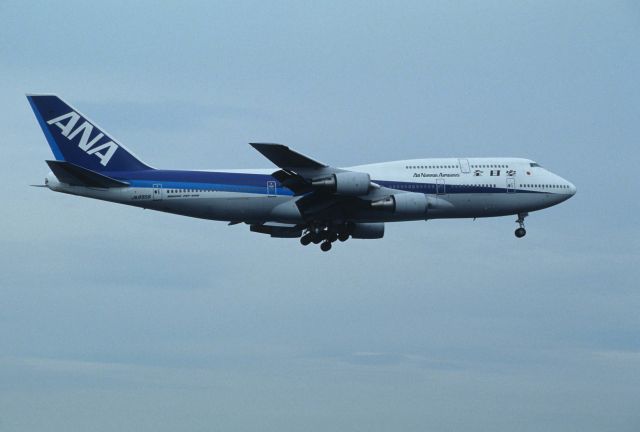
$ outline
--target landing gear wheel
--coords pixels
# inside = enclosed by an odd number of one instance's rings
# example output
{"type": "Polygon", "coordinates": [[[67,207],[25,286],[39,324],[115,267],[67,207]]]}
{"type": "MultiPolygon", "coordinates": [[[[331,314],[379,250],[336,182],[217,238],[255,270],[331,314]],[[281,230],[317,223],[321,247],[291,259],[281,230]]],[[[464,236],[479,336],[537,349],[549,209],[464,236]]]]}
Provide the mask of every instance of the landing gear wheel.
{"type": "Polygon", "coordinates": [[[300,243],[304,246],[308,245],[311,243],[312,239],[312,235],[310,233],[303,235],[300,239],[300,243]]]}
{"type": "Polygon", "coordinates": [[[345,232],[338,234],[338,240],[342,242],[344,242],[349,239],[349,234],[345,232]]]}
{"type": "Polygon", "coordinates": [[[521,238],[525,236],[526,235],[526,231],[524,225],[524,221],[525,219],[528,215],[528,213],[518,213],[518,218],[516,221],[517,224],[518,222],[519,228],[515,230],[515,235],[517,238],[521,238]]]}
{"type": "Polygon", "coordinates": [[[330,241],[325,241],[321,243],[321,250],[325,252],[329,251],[331,249],[332,245],[330,241]]]}

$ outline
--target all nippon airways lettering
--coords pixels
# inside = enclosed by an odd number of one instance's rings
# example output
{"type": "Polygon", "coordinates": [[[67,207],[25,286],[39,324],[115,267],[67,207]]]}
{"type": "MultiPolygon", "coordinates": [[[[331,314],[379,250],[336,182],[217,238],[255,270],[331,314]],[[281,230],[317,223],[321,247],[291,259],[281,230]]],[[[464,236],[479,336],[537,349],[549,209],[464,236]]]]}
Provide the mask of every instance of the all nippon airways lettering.
{"type": "Polygon", "coordinates": [[[107,166],[110,160],[118,148],[118,146],[112,140],[102,144],[97,144],[105,135],[99,132],[92,138],[91,137],[94,127],[92,124],[85,120],[74,130],[73,129],[81,118],[77,112],[72,111],[68,113],[47,121],[47,124],[52,124],[60,128],[62,135],[71,140],[80,134],[82,134],[77,146],[88,154],[97,156],[103,166],[107,166]],[[67,120],[66,124],[61,122],[67,120]],[[99,152],[104,150],[104,154],[99,152]]]}
{"type": "Polygon", "coordinates": [[[146,164],[85,116],[55,95],[27,95],[28,99],[56,159],[46,161],[51,170],[45,180],[45,186],[54,191],[186,216],[248,225],[251,231],[279,238],[298,238],[303,245],[320,244],[322,251],[329,251],[335,242],[351,239],[378,239],[384,236],[385,223],[448,218],[476,218],[515,215],[518,226],[514,233],[519,239],[525,236],[524,220],[530,213],[557,205],[572,197],[577,191],[573,184],[529,159],[506,157],[471,157],[414,159],[338,168],[315,160],[280,144],[252,143],[252,147],[273,163],[276,167],[256,170],[224,170],[197,171],[156,169],[146,164]]]}

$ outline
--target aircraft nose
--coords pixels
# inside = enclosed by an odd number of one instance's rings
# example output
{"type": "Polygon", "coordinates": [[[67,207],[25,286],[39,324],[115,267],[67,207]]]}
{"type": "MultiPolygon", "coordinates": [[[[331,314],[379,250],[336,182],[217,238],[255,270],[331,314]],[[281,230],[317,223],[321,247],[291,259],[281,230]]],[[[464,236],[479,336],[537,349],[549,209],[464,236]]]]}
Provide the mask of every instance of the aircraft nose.
{"type": "Polygon", "coordinates": [[[577,189],[575,185],[573,183],[569,182],[568,181],[569,188],[569,192],[571,196],[575,195],[577,191],[577,189]]]}

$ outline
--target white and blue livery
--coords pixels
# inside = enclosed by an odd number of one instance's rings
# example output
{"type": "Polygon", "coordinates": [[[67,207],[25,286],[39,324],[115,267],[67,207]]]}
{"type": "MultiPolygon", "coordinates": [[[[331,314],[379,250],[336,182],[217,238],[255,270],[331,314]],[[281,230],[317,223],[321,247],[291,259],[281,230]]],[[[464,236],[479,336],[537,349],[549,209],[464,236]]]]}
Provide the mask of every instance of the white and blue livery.
{"type": "Polygon", "coordinates": [[[530,212],[547,208],[565,201],[576,193],[575,185],[530,160],[519,158],[452,158],[407,160],[338,168],[320,162],[296,152],[281,144],[251,143],[253,147],[274,164],[278,169],[193,171],[156,169],[145,163],[95,123],[55,95],[27,95],[29,101],[56,159],[46,161],[51,170],[45,181],[46,187],[55,191],[187,216],[249,225],[252,231],[282,238],[299,238],[302,244],[319,243],[323,251],[328,251],[336,240],[344,241],[350,238],[370,239],[383,238],[385,222],[392,222],[446,218],[470,218],[517,215],[515,236],[525,236],[524,219],[530,212]]]}

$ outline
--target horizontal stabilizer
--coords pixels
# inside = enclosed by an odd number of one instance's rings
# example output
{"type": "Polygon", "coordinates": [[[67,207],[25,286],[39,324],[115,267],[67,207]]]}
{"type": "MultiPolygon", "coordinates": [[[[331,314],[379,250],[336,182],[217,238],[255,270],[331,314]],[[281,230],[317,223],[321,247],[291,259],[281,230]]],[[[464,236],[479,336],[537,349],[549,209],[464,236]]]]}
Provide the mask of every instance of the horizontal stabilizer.
{"type": "Polygon", "coordinates": [[[129,185],[127,182],[121,181],[65,161],[54,161],[48,160],[47,163],[58,180],[64,183],[74,186],[79,186],[103,188],[125,187],[129,185]]]}

